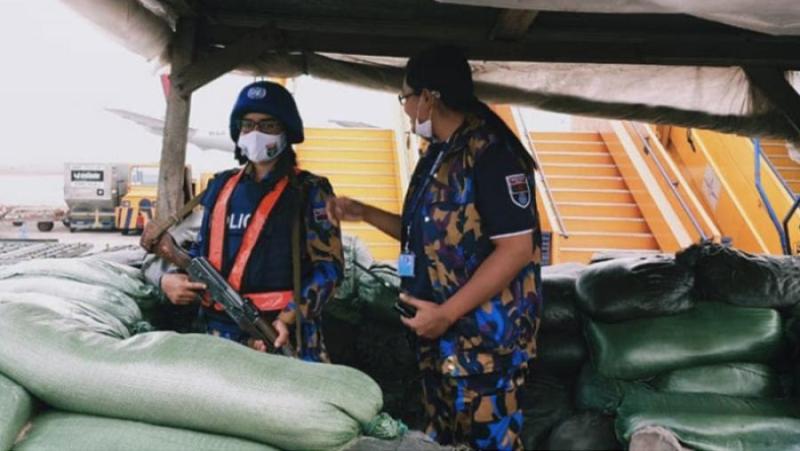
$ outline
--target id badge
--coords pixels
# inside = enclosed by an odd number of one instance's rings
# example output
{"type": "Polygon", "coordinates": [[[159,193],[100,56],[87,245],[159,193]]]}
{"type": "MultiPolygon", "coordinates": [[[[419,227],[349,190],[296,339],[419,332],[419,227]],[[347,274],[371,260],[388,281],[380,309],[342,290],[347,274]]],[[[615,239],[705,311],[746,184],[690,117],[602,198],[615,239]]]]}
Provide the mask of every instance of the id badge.
{"type": "Polygon", "coordinates": [[[406,252],[399,255],[398,262],[398,272],[399,276],[404,277],[414,277],[415,254],[406,252]]]}

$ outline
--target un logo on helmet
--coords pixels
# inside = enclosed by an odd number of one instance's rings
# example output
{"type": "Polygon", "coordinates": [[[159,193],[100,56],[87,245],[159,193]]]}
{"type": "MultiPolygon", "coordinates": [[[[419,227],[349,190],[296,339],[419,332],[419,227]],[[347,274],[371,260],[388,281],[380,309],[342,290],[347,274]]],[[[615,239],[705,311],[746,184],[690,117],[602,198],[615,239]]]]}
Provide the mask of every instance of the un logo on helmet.
{"type": "Polygon", "coordinates": [[[259,87],[255,86],[257,87],[251,87],[247,92],[247,97],[251,99],[262,99],[266,97],[267,91],[266,93],[266,88],[262,87],[259,87]]]}

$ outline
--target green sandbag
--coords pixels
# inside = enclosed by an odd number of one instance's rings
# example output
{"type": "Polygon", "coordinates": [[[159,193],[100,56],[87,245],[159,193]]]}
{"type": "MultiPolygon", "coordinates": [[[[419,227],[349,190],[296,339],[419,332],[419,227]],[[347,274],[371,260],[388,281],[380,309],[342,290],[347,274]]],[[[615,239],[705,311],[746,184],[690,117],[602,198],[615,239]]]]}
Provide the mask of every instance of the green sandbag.
{"type": "Polygon", "coordinates": [[[617,436],[628,442],[635,431],[645,426],[654,425],[665,427],[674,433],[682,443],[694,449],[711,450],[781,450],[800,449],[800,404],[795,400],[770,400],[755,398],[742,398],[718,395],[700,394],[644,393],[640,395],[628,395],[619,409],[615,425],[617,436]]]}
{"type": "Polygon", "coordinates": [[[6,451],[10,449],[14,443],[16,438],[28,421],[31,415],[33,408],[33,401],[29,393],[21,386],[1,374],[0,375],[0,451],[6,451]]]}
{"type": "Polygon", "coordinates": [[[398,298],[400,283],[400,278],[395,267],[385,264],[376,264],[359,275],[359,297],[364,303],[364,315],[367,320],[375,320],[390,325],[402,326],[399,314],[392,308],[398,298]]]}
{"type": "Polygon", "coordinates": [[[66,258],[64,259],[38,259],[21,262],[17,264],[0,267],[0,280],[21,276],[33,277],[34,276],[53,277],[72,280],[89,284],[107,287],[121,291],[132,298],[138,303],[152,303],[157,301],[157,289],[145,282],[142,272],[138,269],[97,258],[66,258]]]}
{"type": "Polygon", "coordinates": [[[544,333],[551,332],[569,333],[580,334],[580,323],[576,309],[576,281],[587,265],[575,263],[566,263],[564,264],[546,266],[542,267],[542,291],[545,301],[543,305],[540,330],[544,333]]]}
{"type": "Polygon", "coordinates": [[[585,341],[580,334],[553,334],[543,333],[537,339],[537,356],[531,364],[531,372],[539,374],[553,375],[573,380],[577,377],[581,367],[589,359],[585,341]]]}
{"type": "Polygon", "coordinates": [[[578,451],[595,450],[602,451],[623,449],[615,437],[613,417],[594,412],[580,412],[566,419],[557,425],[552,431],[544,449],[551,450],[567,450],[578,451]]]}
{"type": "Polygon", "coordinates": [[[594,320],[606,322],[615,322],[648,317],[656,317],[673,314],[689,310],[693,304],[691,293],[693,278],[691,267],[676,263],[674,258],[664,255],[621,258],[590,265],[583,271],[577,282],[578,307],[594,320]]]}
{"type": "Polygon", "coordinates": [[[672,316],[628,321],[623,323],[607,324],[589,321],[586,327],[586,334],[592,359],[601,374],[608,377],[630,380],[650,378],[665,372],[690,367],[730,362],[753,362],[770,363],[780,354],[782,347],[782,331],[781,318],[776,310],[739,307],[717,303],[698,303],[693,310],[672,316]]]}
{"type": "Polygon", "coordinates": [[[377,416],[382,404],[381,392],[376,383],[363,373],[348,367],[312,363],[261,353],[227,340],[205,335],[162,332],[143,333],[127,339],[112,335],[113,328],[99,323],[103,313],[75,303],[4,302],[0,302],[0,371],[17,381],[22,381],[29,392],[58,409],[101,416],[115,417],[245,438],[285,449],[334,449],[351,441],[363,431],[389,438],[402,433],[393,422],[377,416]],[[107,328],[106,334],[97,331],[107,328]]]}
{"type": "Polygon", "coordinates": [[[521,434],[524,450],[540,449],[545,444],[553,427],[574,413],[574,407],[572,401],[572,387],[558,378],[532,372],[532,377],[528,378],[520,391],[520,404],[523,414],[523,425],[521,434]]]}
{"type": "Polygon", "coordinates": [[[651,383],[657,390],[669,392],[696,393],[708,393],[733,396],[772,397],[779,397],[784,395],[779,375],[767,365],[751,363],[731,363],[697,367],[677,370],[657,376],[651,383]]]}
{"type": "Polygon", "coordinates": [[[117,451],[192,451],[196,450],[219,451],[278,451],[271,446],[238,438],[156,425],[134,421],[55,411],[51,411],[36,417],[22,441],[15,446],[15,451],[59,451],[63,450],[90,451],[112,450],[117,451]]]}
{"type": "Polygon", "coordinates": [[[110,288],[106,286],[84,283],[69,279],[39,276],[18,276],[0,281],[0,293],[20,293],[43,294],[53,297],[57,297],[84,302],[110,314],[118,319],[130,330],[135,330],[137,323],[142,322],[142,313],[136,302],[121,290],[110,288]]]}
{"type": "Polygon", "coordinates": [[[742,306],[774,308],[787,310],[800,304],[800,258],[788,256],[755,255],[714,243],[694,244],[676,255],[677,259],[695,267],[695,285],[698,299],[712,301],[724,302],[742,306]]]}
{"type": "Polygon", "coordinates": [[[357,237],[348,235],[342,235],[344,260],[343,277],[336,289],[334,296],[325,306],[323,314],[353,324],[359,324],[362,320],[364,303],[359,297],[359,290],[360,278],[363,273],[363,268],[368,268],[375,262],[366,244],[357,237]]]}
{"type": "Polygon", "coordinates": [[[582,370],[576,384],[576,397],[575,402],[578,409],[593,411],[609,414],[614,414],[626,395],[634,391],[652,391],[651,387],[643,382],[632,382],[604,377],[590,364],[586,364],[582,370]]]}

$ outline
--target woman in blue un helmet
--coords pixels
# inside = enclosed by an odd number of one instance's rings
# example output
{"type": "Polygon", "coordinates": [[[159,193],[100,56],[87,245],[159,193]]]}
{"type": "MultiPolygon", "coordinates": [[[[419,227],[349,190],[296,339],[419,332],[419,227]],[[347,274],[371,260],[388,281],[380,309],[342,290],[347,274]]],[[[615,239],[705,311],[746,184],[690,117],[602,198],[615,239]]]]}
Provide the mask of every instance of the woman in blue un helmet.
{"type": "MultiPolygon", "coordinates": [[[[279,84],[262,81],[247,85],[239,95],[230,116],[230,136],[236,145],[235,157],[242,167],[217,173],[210,183],[203,198],[204,214],[201,229],[190,252],[192,256],[205,256],[240,293],[252,300],[263,316],[268,317],[278,332],[275,347],[281,347],[294,336],[301,359],[312,361],[329,361],[321,335],[320,314],[342,275],[343,261],[340,230],[328,220],[325,207],[326,199],[334,194],[327,179],[297,168],[297,157],[291,145],[304,141],[303,124],[291,94],[279,84]],[[300,280],[299,306],[293,298],[295,280],[300,280]],[[299,278],[293,272],[293,258],[299,259],[299,278]]],[[[272,346],[252,338],[239,328],[225,313],[222,307],[209,297],[202,284],[190,281],[185,274],[166,274],[160,281],[162,290],[172,303],[179,305],[192,303],[201,298],[200,314],[208,333],[239,342],[263,351],[272,346]]]]}
{"type": "Polygon", "coordinates": [[[331,220],[365,220],[402,242],[398,265],[403,293],[400,297],[409,310],[401,321],[418,336],[417,356],[422,377],[427,433],[443,445],[465,445],[475,449],[521,449],[522,412],[519,406],[519,391],[530,359],[535,356],[535,337],[540,307],[540,231],[534,192],[534,161],[502,120],[474,96],[471,70],[464,56],[453,47],[438,47],[423,51],[408,61],[399,99],[413,125],[414,132],[431,143],[418,162],[407,191],[402,216],[346,198],[330,199],[328,206],[331,220]]]}

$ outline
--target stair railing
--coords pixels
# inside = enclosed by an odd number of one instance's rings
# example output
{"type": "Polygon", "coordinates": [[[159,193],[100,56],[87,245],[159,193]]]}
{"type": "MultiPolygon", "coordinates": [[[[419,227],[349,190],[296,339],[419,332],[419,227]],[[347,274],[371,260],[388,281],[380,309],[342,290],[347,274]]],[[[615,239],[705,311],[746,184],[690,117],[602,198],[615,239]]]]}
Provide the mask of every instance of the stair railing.
{"type": "Polygon", "coordinates": [[[644,154],[651,158],[657,168],[659,173],[669,187],[678,202],[687,215],[694,228],[698,233],[704,242],[710,238],[705,232],[678,189],[677,188],[678,183],[670,178],[665,168],[655,154],[649,141],[648,137],[643,134],[636,123],[631,123],[633,129],[644,146],[644,154]]]}
{"type": "Polygon", "coordinates": [[[521,140],[524,147],[526,147],[529,153],[532,157],[536,166],[535,171],[539,173],[548,201],[553,210],[559,230],[559,235],[564,238],[568,238],[569,235],[552,193],[537,152],[534,144],[531,138],[527,125],[521,115],[517,114],[517,122],[525,139],[521,140]]]}
{"type": "MultiPolygon", "coordinates": [[[[788,233],[787,227],[789,222],[789,217],[787,216],[784,227],[781,227],[781,223],[775,210],[772,206],[766,191],[764,191],[764,187],[761,183],[761,140],[757,138],[753,138],[753,146],[755,149],[755,179],[756,191],[758,191],[758,195],[766,208],[770,219],[781,240],[781,248],[785,255],[791,255],[792,251],[789,247],[789,241],[787,237],[788,233]]],[[[765,160],[774,174],[776,174],[774,165],[765,158],[765,160]]],[[[789,214],[794,213],[794,209],[790,209],[789,214]]]]}

